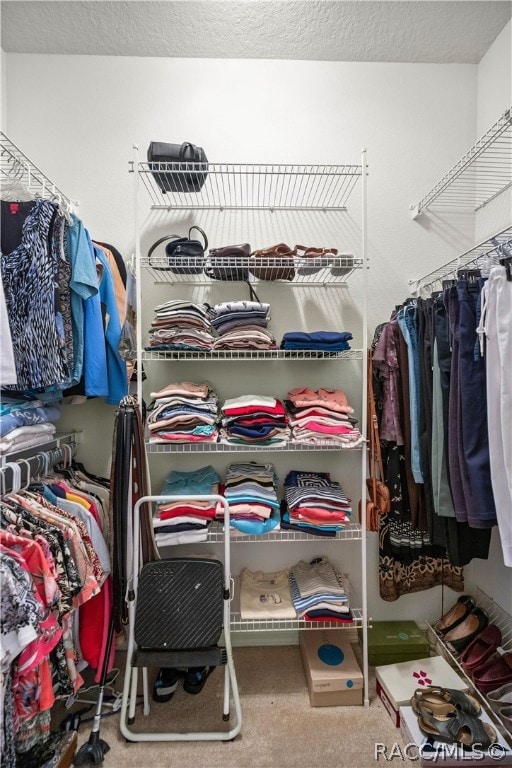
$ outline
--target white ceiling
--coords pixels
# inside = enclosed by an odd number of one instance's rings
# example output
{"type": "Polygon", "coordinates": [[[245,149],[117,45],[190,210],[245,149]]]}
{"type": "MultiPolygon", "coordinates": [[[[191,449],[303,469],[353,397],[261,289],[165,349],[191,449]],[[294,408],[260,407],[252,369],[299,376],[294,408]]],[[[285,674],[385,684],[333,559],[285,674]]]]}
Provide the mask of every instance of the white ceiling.
{"type": "Polygon", "coordinates": [[[508,0],[489,1],[469,0],[243,0],[113,0],[1,0],[1,42],[5,52],[29,53],[216,58],[261,58],[364,61],[477,63],[510,19],[512,3],[508,0]]]}

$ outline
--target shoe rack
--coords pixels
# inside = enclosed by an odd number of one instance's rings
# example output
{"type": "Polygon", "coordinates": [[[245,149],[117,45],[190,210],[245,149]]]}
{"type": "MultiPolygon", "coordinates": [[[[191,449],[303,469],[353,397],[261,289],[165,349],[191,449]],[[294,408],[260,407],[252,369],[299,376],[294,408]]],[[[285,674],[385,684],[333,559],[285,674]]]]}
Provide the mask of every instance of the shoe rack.
{"type": "MultiPolygon", "coordinates": [[[[467,683],[470,690],[477,696],[483,707],[506,741],[512,746],[512,735],[506,728],[498,713],[493,710],[486,695],[477,689],[472,680],[466,672],[459,660],[462,654],[452,652],[447,645],[435,631],[433,625],[427,622],[427,636],[434,651],[445,658],[467,683]]],[[[502,642],[497,653],[512,652],[512,616],[508,613],[481,589],[477,588],[472,593],[478,607],[486,613],[489,618],[489,624],[495,624],[500,630],[502,634],[502,642]]]]}

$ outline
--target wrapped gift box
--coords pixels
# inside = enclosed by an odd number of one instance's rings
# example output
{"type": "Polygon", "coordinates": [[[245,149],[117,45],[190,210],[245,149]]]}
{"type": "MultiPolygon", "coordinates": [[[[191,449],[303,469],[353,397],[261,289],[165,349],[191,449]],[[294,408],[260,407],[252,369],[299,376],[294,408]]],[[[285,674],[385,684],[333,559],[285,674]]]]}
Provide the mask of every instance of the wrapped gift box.
{"type": "MultiPolygon", "coordinates": [[[[370,665],[376,666],[398,662],[424,658],[428,656],[430,647],[427,639],[416,623],[412,621],[389,621],[384,622],[373,622],[372,628],[368,628],[368,661],[370,665]]],[[[362,638],[362,630],[358,629],[359,635],[362,638]]]]}
{"type": "Polygon", "coordinates": [[[308,689],[311,706],[362,705],[363,701],[363,676],[356,659],[345,630],[329,629],[321,630],[304,630],[299,632],[299,642],[308,689]]]}
{"type": "Polygon", "coordinates": [[[410,700],[416,689],[425,688],[432,685],[467,691],[467,686],[465,682],[442,656],[431,657],[377,667],[375,671],[376,679],[376,691],[397,728],[400,727],[400,714],[399,710],[401,706],[409,705],[410,700]]]}

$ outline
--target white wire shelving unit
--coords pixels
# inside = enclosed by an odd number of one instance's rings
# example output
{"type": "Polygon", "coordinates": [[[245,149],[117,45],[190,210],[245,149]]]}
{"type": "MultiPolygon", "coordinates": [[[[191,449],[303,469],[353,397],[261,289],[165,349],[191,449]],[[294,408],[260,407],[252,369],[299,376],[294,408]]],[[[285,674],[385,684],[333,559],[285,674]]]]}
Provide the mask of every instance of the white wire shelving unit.
{"type": "Polygon", "coordinates": [[[232,631],[243,632],[263,632],[276,631],[299,630],[342,629],[342,628],[351,629],[355,627],[362,627],[364,624],[362,608],[350,608],[352,621],[341,624],[336,622],[326,621],[309,621],[301,619],[246,619],[242,618],[240,612],[235,609],[232,611],[230,625],[232,631]]]}
{"type": "Polygon", "coordinates": [[[80,431],[74,431],[69,433],[55,434],[52,439],[33,447],[15,451],[0,456],[0,496],[15,489],[17,484],[21,488],[29,484],[30,480],[45,474],[58,463],[68,463],[76,454],[80,431]]]}
{"type": "Polygon", "coordinates": [[[410,206],[412,217],[417,219],[425,210],[440,209],[467,210],[477,212],[483,208],[512,185],[512,108],[508,108],[496,122],[418,203],[410,206]]]}
{"type": "MultiPolygon", "coordinates": [[[[236,264],[248,275],[248,282],[256,287],[261,300],[266,285],[308,289],[318,286],[344,288],[359,270],[361,335],[364,344],[367,338],[367,150],[362,151],[360,164],[338,165],[308,165],[208,163],[202,166],[190,163],[150,163],[139,159],[139,147],[135,146],[129,170],[134,179],[135,221],[135,261],[138,307],[142,307],[142,275],[156,283],[196,287],[201,286],[230,285],[225,281],[212,279],[208,274],[208,255],[201,261],[188,265],[193,274],[176,273],[170,270],[164,247],[154,251],[149,259],[141,250],[141,209],[151,212],[144,222],[154,221],[161,230],[167,211],[173,221],[175,212],[188,211],[202,224],[201,211],[205,211],[209,234],[221,232],[226,220],[211,213],[228,211],[256,213],[237,217],[249,223],[246,238],[252,243],[251,226],[261,233],[275,212],[292,212],[281,215],[287,226],[296,216],[309,238],[322,242],[328,232],[329,246],[338,248],[338,254],[311,258],[293,257],[293,280],[261,280],[251,273],[252,259],[239,259],[236,264]],[[348,244],[338,242],[353,227],[344,216],[358,186],[361,194],[360,253],[357,244],[353,253],[346,250],[348,244]],[[204,184],[198,192],[163,192],[164,188],[184,189],[181,178],[199,172],[208,172],[204,184]],[[172,174],[174,185],[166,184],[167,174],[172,174]]],[[[366,350],[354,349],[343,352],[268,350],[218,350],[206,351],[145,349],[142,340],[141,312],[137,312],[137,392],[142,403],[142,365],[155,361],[215,361],[238,362],[295,361],[310,361],[335,360],[341,363],[347,360],[361,360],[361,404],[360,427],[362,434],[366,435],[366,350]]],[[[288,531],[271,532],[260,537],[232,537],[232,543],[316,541],[360,541],[360,600],[354,598],[355,608],[351,605],[353,621],[347,625],[335,623],[263,620],[254,622],[243,621],[233,605],[231,630],[244,632],[362,626],[363,650],[364,702],[368,705],[367,625],[366,527],[363,519],[362,525],[350,524],[334,538],[316,537],[288,531]]],[[[199,454],[203,453],[276,454],[284,452],[307,452],[356,453],[361,458],[358,476],[358,496],[366,498],[366,446],[347,448],[331,443],[311,444],[288,442],[279,446],[263,446],[255,444],[203,443],[162,444],[145,441],[147,454],[199,454]]],[[[258,260],[258,269],[267,269],[270,276],[282,266],[278,257],[258,260]]],[[[219,531],[212,529],[208,541],[215,541],[219,531]]],[[[230,258],[229,268],[233,268],[235,262],[230,258]]]]}
{"type": "Polygon", "coordinates": [[[145,349],[142,353],[142,361],[174,360],[195,361],[227,361],[240,360],[244,361],[281,360],[299,361],[316,360],[361,360],[363,356],[363,349],[357,349],[335,352],[308,350],[254,350],[246,349],[201,351],[173,350],[145,349]]]}
{"type": "Polygon", "coordinates": [[[257,444],[232,444],[221,442],[177,443],[150,443],[146,441],[146,453],[173,453],[177,454],[198,453],[253,453],[300,452],[325,451],[351,453],[363,451],[366,446],[360,446],[352,448],[345,448],[341,445],[327,442],[312,444],[289,441],[282,445],[261,446],[257,444]]]}
{"type": "Polygon", "coordinates": [[[477,245],[439,267],[417,280],[409,281],[411,285],[416,284],[419,290],[428,292],[432,287],[446,279],[456,278],[458,270],[470,267],[487,269],[491,263],[499,263],[499,258],[504,248],[512,248],[512,225],[501,231],[492,237],[488,238],[477,245]]]}
{"type": "MultiPolygon", "coordinates": [[[[451,169],[419,203],[410,207],[414,219],[418,218],[422,213],[429,210],[438,211],[456,210],[475,214],[512,187],[512,106],[499,119],[451,169]]],[[[431,288],[445,279],[456,278],[458,270],[469,267],[488,269],[494,257],[494,263],[499,263],[498,259],[504,247],[510,248],[512,236],[512,210],[509,217],[510,225],[418,279],[409,281],[410,285],[416,286],[418,293],[428,293],[431,288]]]]}
{"type": "MultiPolygon", "coordinates": [[[[297,257],[289,258],[294,270],[293,280],[277,280],[267,281],[256,278],[250,271],[255,262],[251,258],[233,257],[229,259],[230,268],[248,273],[248,282],[258,287],[270,282],[293,287],[300,287],[329,285],[340,287],[345,286],[353,273],[363,267],[363,260],[350,254],[341,254],[337,256],[328,256],[311,258],[297,257]]],[[[207,257],[201,262],[188,263],[186,258],[183,263],[185,267],[196,269],[196,274],[183,274],[172,271],[168,266],[168,262],[163,245],[159,253],[151,255],[151,259],[145,256],[141,257],[141,267],[150,274],[155,283],[165,283],[181,285],[199,286],[212,285],[223,280],[213,280],[207,275],[208,263],[207,257]]],[[[257,260],[257,270],[267,270],[269,275],[285,261],[274,257],[262,257],[257,260]]],[[[221,278],[223,274],[222,266],[215,265],[215,271],[221,278]]]]}
{"type": "MultiPolygon", "coordinates": [[[[478,690],[471,679],[466,673],[460,662],[460,654],[454,654],[437,634],[431,624],[427,623],[429,639],[437,652],[449,662],[465,680],[469,688],[477,697],[494,723],[499,727],[502,734],[512,746],[512,735],[506,728],[498,713],[493,710],[485,694],[478,690]]],[[[480,588],[476,588],[473,593],[477,606],[485,612],[489,618],[489,624],[495,624],[500,630],[502,634],[502,640],[500,648],[500,652],[512,652],[512,616],[480,588]]]]}
{"type": "Polygon", "coordinates": [[[255,164],[169,162],[141,162],[135,159],[130,163],[130,172],[137,170],[148,195],[152,210],[264,210],[345,211],[348,201],[362,173],[362,165],[309,165],[255,164]],[[186,188],[179,180],[187,175],[207,172],[207,179],[199,192],[163,192],[166,176],[172,176],[177,182],[176,187],[186,188]]]}
{"type": "MultiPolygon", "coordinates": [[[[260,535],[244,534],[238,531],[233,526],[231,533],[231,543],[262,543],[290,541],[291,542],[303,542],[320,541],[324,542],[345,541],[359,541],[362,537],[362,527],[357,523],[351,523],[346,525],[343,529],[337,532],[335,537],[324,537],[306,534],[298,531],[288,530],[275,530],[260,535]]],[[[214,543],[223,541],[223,523],[213,522],[208,531],[208,542],[214,543]]]]}
{"type": "Polygon", "coordinates": [[[230,626],[232,631],[245,632],[259,632],[300,630],[339,629],[351,629],[365,626],[365,614],[353,589],[348,574],[343,574],[343,580],[348,597],[351,616],[351,620],[343,623],[332,621],[314,621],[298,618],[281,619],[273,618],[242,618],[240,604],[240,578],[234,578],[234,591],[231,607],[231,615],[230,626]]]}
{"type": "Polygon", "coordinates": [[[15,143],[10,140],[4,132],[0,132],[0,183],[3,191],[10,184],[15,182],[24,187],[35,197],[51,200],[70,211],[78,206],[78,202],[71,199],[37,166],[23,153],[15,143]]]}

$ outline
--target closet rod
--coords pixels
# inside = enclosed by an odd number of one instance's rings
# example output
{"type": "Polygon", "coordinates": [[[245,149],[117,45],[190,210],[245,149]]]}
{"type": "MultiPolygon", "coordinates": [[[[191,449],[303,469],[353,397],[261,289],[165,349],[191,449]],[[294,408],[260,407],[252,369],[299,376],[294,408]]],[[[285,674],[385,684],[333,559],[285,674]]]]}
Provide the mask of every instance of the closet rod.
{"type": "Polygon", "coordinates": [[[27,486],[43,474],[47,474],[53,466],[61,463],[65,466],[69,466],[77,451],[77,442],[71,441],[46,451],[42,451],[25,458],[20,458],[12,462],[6,462],[0,469],[0,493],[2,497],[11,492],[17,492],[27,486]],[[11,474],[11,484],[7,485],[7,476],[8,470],[11,474]]]}
{"type": "Polygon", "coordinates": [[[57,202],[71,211],[78,206],[78,202],[71,199],[34,163],[23,153],[15,143],[10,140],[4,132],[0,132],[0,170],[2,185],[11,182],[17,182],[25,187],[36,196],[57,202]]]}
{"type": "Polygon", "coordinates": [[[430,288],[430,287],[448,277],[455,277],[458,269],[475,263],[479,260],[488,256],[499,247],[512,241],[512,225],[489,238],[429,273],[420,278],[409,281],[409,285],[416,286],[417,292],[430,288]]]}

